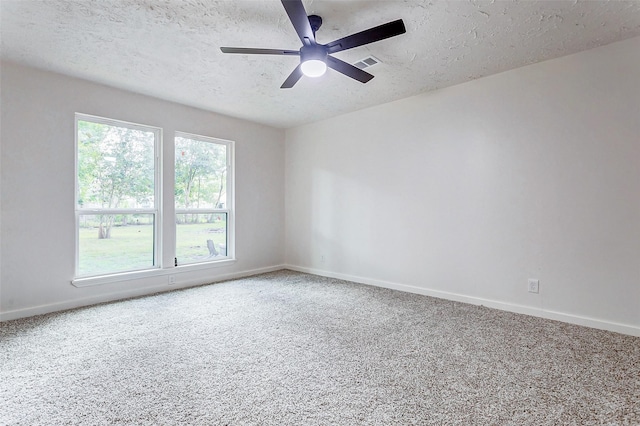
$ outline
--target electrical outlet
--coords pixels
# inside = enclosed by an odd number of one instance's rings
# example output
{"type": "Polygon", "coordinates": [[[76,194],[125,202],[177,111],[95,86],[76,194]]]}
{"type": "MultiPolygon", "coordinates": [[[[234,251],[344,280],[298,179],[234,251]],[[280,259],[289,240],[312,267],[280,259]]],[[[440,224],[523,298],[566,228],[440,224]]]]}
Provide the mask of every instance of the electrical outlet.
{"type": "Polygon", "coordinates": [[[168,281],[169,285],[174,285],[176,283],[176,279],[175,276],[171,275],[170,277],[169,275],[168,281]]]}
{"type": "Polygon", "coordinates": [[[528,292],[533,293],[539,293],[539,280],[535,279],[529,279],[528,282],[528,292]]]}

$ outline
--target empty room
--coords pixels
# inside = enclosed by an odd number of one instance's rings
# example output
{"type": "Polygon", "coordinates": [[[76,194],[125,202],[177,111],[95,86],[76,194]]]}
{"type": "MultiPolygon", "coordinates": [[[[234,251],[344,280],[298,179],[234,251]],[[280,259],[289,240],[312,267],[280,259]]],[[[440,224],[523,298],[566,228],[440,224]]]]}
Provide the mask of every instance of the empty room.
{"type": "Polygon", "coordinates": [[[0,425],[640,425],[640,1],[553,1],[149,0],[0,0],[0,425]]]}

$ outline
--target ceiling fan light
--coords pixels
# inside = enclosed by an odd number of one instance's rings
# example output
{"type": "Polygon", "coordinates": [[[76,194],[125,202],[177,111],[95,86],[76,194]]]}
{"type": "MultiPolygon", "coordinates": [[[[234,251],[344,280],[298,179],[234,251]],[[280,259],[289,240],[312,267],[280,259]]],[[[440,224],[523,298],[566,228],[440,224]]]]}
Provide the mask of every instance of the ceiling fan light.
{"type": "Polygon", "coordinates": [[[327,66],[324,61],[316,59],[313,59],[302,62],[301,66],[301,70],[303,74],[309,77],[319,77],[326,73],[327,66]]]}

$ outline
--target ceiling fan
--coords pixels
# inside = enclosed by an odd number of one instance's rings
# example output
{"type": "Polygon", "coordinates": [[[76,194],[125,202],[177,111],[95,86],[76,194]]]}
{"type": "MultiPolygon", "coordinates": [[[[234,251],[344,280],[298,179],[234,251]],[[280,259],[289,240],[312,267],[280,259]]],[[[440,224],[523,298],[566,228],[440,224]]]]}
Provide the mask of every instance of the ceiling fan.
{"type": "Polygon", "coordinates": [[[347,76],[364,83],[370,81],[374,76],[348,63],[334,57],[331,54],[378,41],[405,33],[406,29],[401,19],[377,26],[345,37],[326,44],[317,44],[315,34],[322,24],[322,17],[315,15],[308,16],[301,0],[281,0],[290,20],[303,44],[299,50],[268,49],[260,48],[221,47],[222,53],[281,55],[300,55],[300,63],[282,84],[281,88],[292,88],[302,76],[318,77],[324,74],[329,67],[347,76]]]}

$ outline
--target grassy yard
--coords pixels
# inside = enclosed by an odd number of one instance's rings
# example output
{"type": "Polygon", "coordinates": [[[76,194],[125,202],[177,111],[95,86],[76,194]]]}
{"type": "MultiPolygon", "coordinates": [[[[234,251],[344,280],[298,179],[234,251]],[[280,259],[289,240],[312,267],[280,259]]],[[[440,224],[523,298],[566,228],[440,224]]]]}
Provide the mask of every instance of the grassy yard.
{"type": "MultiPolygon", "coordinates": [[[[86,276],[123,271],[145,269],[153,266],[153,226],[145,224],[140,225],[114,226],[111,231],[111,239],[98,239],[98,228],[80,228],[79,237],[80,255],[79,275],[86,276]]],[[[209,251],[207,245],[207,240],[212,240],[217,250],[220,251],[220,244],[226,245],[226,221],[218,221],[213,223],[176,224],[177,241],[176,254],[179,264],[183,264],[195,262],[209,258],[209,251]]],[[[164,250],[172,250],[166,246],[164,250]]]]}

